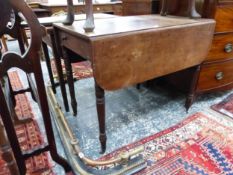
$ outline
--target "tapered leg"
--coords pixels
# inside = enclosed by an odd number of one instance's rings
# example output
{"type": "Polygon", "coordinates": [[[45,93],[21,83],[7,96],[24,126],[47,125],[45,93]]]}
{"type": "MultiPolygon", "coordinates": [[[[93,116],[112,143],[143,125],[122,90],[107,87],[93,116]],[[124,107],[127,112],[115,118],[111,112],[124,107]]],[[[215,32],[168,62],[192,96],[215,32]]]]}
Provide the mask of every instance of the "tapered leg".
{"type": "Polygon", "coordinates": [[[190,5],[189,4],[190,8],[190,17],[193,18],[201,18],[200,14],[196,11],[196,3],[195,5],[196,1],[197,0],[191,0],[189,1],[190,5]]]}
{"type": "Polygon", "coordinates": [[[67,50],[64,48],[62,49],[64,61],[66,70],[67,78],[67,80],[69,88],[71,101],[71,105],[73,110],[73,115],[76,116],[77,114],[77,103],[75,95],[74,83],[71,63],[69,57],[68,59],[67,50]]]}
{"type": "Polygon", "coordinates": [[[54,56],[57,72],[59,80],[59,84],[61,89],[61,93],[63,98],[63,101],[66,112],[70,111],[69,110],[69,107],[68,102],[67,95],[66,91],[64,78],[61,64],[61,55],[60,50],[57,49],[61,49],[56,45],[56,31],[55,33],[51,32],[50,31],[50,35],[52,46],[52,48],[54,56]]]}
{"type": "Polygon", "coordinates": [[[106,149],[106,143],[107,139],[105,131],[105,93],[103,89],[99,86],[97,82],[95,82],[95,86],[96,100],[96,105],[98,118],[99,124],[99,138],[101,145],[101,153],[104,153],[106,149]]]}
{"type": "Polygon", "coordinates": [[[47,43],[42,42],[42,45],[44,53],[46,64],[50,80],[53,92],[56,93],[55,83],[54,80],[51,66],[49,54],[47,45],[45,44],[47,43]]]}
{"type": "Polygon", "coordinates": [[[196,68],[195,66],[195,72],[194,72],[192,80],[190,89],[188,95],[186,99],[185,106],[187,112],[194,101],[196,97],[196,88],[199,75],[201,66],[199,64],[196,68]]]}

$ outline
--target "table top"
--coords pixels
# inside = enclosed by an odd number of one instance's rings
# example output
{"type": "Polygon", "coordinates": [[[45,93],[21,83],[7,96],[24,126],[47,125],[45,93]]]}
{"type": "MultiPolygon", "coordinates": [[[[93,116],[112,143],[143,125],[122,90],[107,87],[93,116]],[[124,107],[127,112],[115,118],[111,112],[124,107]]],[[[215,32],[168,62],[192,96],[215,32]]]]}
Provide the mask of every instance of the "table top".
{"type": "MultiPolygon", "coordinates": [[[[40,24],[44,26],[48,27],[52,26],[53,23],[61,23],[66,19],[66,15],[58,15],[60,16],[56,16],[46,17],[38,18],[40,24]]],[[[98,13],[94,14],[94,16],[95,19],[104,18],[113,18],[117,16],[115,15],[101,13],[98,13]]],[[[86,19],[86,15],[84,14],[77,14],[79,15],[75,15],[75,21],[84,20],[86,19]]],[[[23,26],[27,26],[27,22],[26,21],[22,21],[21,25],[23,26]]]]}
{"type": "Polygon", "coordinates": [[[103,18],[95,20],[95,27],[94,31],[90,33],[86,33],[83,28],[84,22],[86,21],[76,21],[70,26],[64,25],[61,23],[57,23],[53,25],[72,34],[80,37],[89,38],[102,36],[107,35],[112,35],[121,33],[134,32],[142,30],[146,30],[163,28],[176,27],[174,26],[190,25],[194,24],[209,22],[209,20],[201,19],[196,20],[182,17],[167,16],[165,17],[158,15],[143,15],[139,16],[129,16],[125,17],[120,16],[113,18],[103,18]]]}
{"type": "MultiPolygon", "coordinates": [[[[67,6],[67,3],[62,2],[58,3],[60,2],[56,3],[40,3],[40,6],[43,7],[62,7],[67,6]]],[[[109,5],[114,4],[112,5],[116,4],[120,4],[123,2],[121,1],[116,1],[114,2],[97,3],[93,3],[93,5],[109,5]]],[[[74,6],[81,6],[85,5],[85,3],[75,2],[73,2],[74,6]]]]}
{"type": "Polygon", "coordinates": [[[214,20],[204,19],[197,20],[179,17],[171,17],[173,16],[164,17],[157,15],[145,15],[141,16],[120,17],[104,19],[95,19],[95,31],[87,34],[83,29],[84,20],[75,22],[70,26],[66,26],[60,23],[54,24],[55,30],[57,30],[59,35],[60,43],[62,47],[67,48],[77,53],[84,58],[91,60],[93,70],[93,74],[97,83],[105,90],[115,90],[171,73],[200,64],[206,57],[212,41],[215,25],[214,20]]]}

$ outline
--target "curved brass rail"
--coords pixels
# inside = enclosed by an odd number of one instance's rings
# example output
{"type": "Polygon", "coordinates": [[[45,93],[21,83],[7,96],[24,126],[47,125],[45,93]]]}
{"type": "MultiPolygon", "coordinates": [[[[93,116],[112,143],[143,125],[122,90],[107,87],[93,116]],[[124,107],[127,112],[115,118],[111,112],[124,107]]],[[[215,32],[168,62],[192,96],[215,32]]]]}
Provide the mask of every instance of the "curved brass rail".
{"type": "Polygon", "coordinates": [[[52,89],[48,87],[47,90],[50,97],[51,102],[55,109],[67,133],[70,140],[70,144],[72,145],[74,153],[87,165],[95,167],[100,166],[110,165],[115,164],[127,164],[127,163],[131,157],[136,155],[139,154],[144,151],[144,146],[140,146],[135,149],[128,151],[120,153],[118,156],[106,161],[99,161],[93,160],[87,157],[81,152],[77,138],[74,135],[70,127],[69,126],[65,117],[61,110],[60,106],[59,105],[56,101],[56,98],[54,94],[53,93],[52,89]]]}

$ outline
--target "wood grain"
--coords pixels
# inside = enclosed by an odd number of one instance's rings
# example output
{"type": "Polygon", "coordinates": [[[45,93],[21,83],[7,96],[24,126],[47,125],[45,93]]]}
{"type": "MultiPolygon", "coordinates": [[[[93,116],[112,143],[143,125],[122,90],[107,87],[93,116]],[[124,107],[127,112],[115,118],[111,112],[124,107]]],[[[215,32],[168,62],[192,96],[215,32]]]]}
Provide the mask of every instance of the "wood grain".
{"type": "Polygon", "coordinates": [[[111,36],[95,40],[93,44],[93,71],[96,80],[101,87],[107,90],[114,90],[118,89],[164,75],[199,64],[203,61],[207,53],[212,40],[212,36],[214,28],[213,23],[207,23],[202,25],[198,24],[178,26],[164,29],[142,31],[131,34],[123,34],[114,38],[111,36]]]}
{"type": "Polygon", "coordinates": [[[205,61],[209,61],[220,60],[231,58],[233,58],[233,50],[230,52],[229,53],[225,51],[225,46],[226,48],[228,44],[232,44],[233,46],[233,33],[227,33],[223,34],[215,35],[213,41],[210,51],[205,61]]]}
{"type": "Polygon", "coordinates": [[[216,62],[215,63],[202,65],[200,75],[197,86],[197,90],[198,92],[203,91],[209,91],[212,89],[220,88],[228,85],[232,83],[233,82],[233,78],[232,74],[233,70],[233,60],[229,59],[231,60],[226,61],[216,62]],[[217,80],[216,76],[217,76],[218,73],[222,74],[223,78],[221,80],[217,80]]]}
{"type": "Polygon", "coordinates": [[[230,6],[223,5],[225,6],[219,6],[216,11],[215,16],[215,20],[217,21],[216,26],[216,27],[215,31],[218,32],[233,32],[233,5],[228,5],[230,6]]]}

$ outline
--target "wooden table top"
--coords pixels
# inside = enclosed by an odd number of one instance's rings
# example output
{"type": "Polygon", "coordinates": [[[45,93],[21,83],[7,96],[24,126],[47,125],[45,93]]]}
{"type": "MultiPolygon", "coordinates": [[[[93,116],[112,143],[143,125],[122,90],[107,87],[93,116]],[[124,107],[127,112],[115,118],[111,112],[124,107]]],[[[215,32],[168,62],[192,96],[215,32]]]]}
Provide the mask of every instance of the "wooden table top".
{"type": "Polygon", "coordinates": [[[165,17],[158,15],[143,15],[139,16],[126,16],[128,17],[123,16],[119,16],[115,18],[103,18],[95,20],[95,28],[93,32],[89,33],[85,33],[83,26],[85,21],[76,21],[70,26],[63,25],[62,23],[57,23],[53,25],[61,29],[78,36],[88,38],[97,37],[105,35],[112,35],[122,33],[134,32],[138,31],[154,29],[165,28],[170,28],[178,26],[187,25],[199,24],[202,23],[209,22],[209,20],[202,19],[196,20],[182,17],[178,17],[170,16],[165,17]]]}
{"type": "Polygon", "coordinates": [[[94,32],[86,33],[83,29],[83,25],[85,21],[76,21],[70,26],[66,26],[60,23],[54,24],[55,28],[59,34],[60,44],[64,47],[76,52],[84,58],[89,59],[92,63],[93,73],[96,81],[104,90],[115,90],[148,80],[194,66],[200,64],[206,57],[212,41],[216,21],[207,19],[194,20],[192,19],[176,17],[164,17],[157,15],[144,15],[140,16],[120,17],[104,19],[96,19],[94,32]]]}

